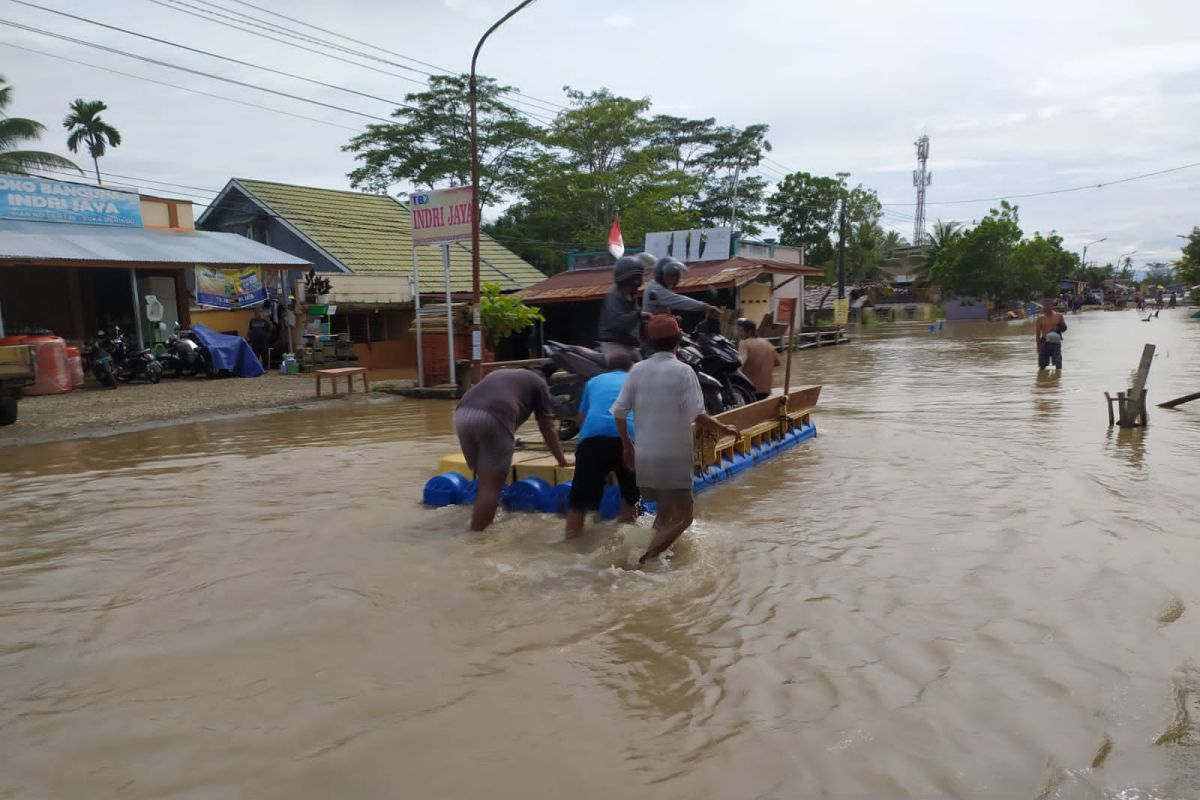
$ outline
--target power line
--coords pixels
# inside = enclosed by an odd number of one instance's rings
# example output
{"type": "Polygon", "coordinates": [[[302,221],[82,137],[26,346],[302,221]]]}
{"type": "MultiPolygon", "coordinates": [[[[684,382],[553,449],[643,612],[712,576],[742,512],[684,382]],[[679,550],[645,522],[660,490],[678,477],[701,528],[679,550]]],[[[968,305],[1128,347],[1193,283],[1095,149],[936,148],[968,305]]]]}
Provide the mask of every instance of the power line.
{"type": "MultiPolygon", "coordinates": [[[[355,38],[273,11],[243,0],[232,0],[237,4],[251,8],[263,13],[283,19],[327,34],[366,47],[424,66],[442,73],[453,74],[460,74],[456,71],[447,69],[355,38]]],[[[567,110],[569,106],[531,96],[513,89],[512,93],[560,110],[567,110]]],[[[210,5],[216,5],[210,1],[210,5]]]]}
{"type": "Polygon", "coordinates": [[[52,58],[58,61],[64,61],[95,69],[200,95],[292,117],[359,133],[361,129],[284,110],[261,105],[222,95],[216,94],[123,71],[16,44],[0,41],[0,45],[52,58]]]}
{"type": "MultiPolygon", "coordinates": [[[[929,201],[927,205],[967,204],[972,203],[989,202],[1036,197],[1069,193],[1093,189],[1130,182],[1193,168],[1200,166],[1200,161],[1187,164],[1099,183],[1045,191],[1006,195],[982,198],[941,201],[929,201]]],[[[914,206],[916,203],[883,203],[884,206],[914,206]]]]}
{"type": "MultiPolygon", "coordinates": [[[[321,51],[293,41],[289,41],[268,34],[277,33],[291,39],[297,39],[358,57],[372,60],[431,77],[435,74],[426,72],[363,52],[347,48],[274,25],[269,28],[259,24],[252,17],[236,12],[240,16],[232,16],[203,8],[181,0],[147,0],[166,9],[188,15],[235,30],[341,62],[422,86],[427,85],[424,81],[357,61],[321,51]],[[265,33],[247,28],[246,25],[270,32],[265,33]]],[[[513,106],[514,111],[543,124],[551,124],[553,120],[513,106]]]]}
{"type": "Polygon", "coordinates": [[[212,58],[305,82],[399,107],[413,109],[405,103],[299,75],[207,51],[156,37],[43,6],[23,0],[8,0],[11,2],[103,28],[212,58]]]}
{"type": "Polygon", "coordinates": [[[313,99],[269,88],[148,57],[100,44],[6,20],[0,20],[0,24],[76,44],[131,58],[155,65],[177,70],[263,92],[343,112],[393,125],[393,120],[313,99]]]}

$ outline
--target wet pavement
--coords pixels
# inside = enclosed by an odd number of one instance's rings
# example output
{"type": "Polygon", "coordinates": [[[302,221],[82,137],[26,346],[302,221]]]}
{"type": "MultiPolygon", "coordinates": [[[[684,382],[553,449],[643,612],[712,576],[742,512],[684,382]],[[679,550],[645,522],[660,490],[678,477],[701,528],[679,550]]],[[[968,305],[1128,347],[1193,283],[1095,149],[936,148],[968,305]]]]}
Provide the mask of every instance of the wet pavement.
{"type": "Polygon", "coordinates": [[[701,495],[695,527],[670,559],[643,572],[622,568],[649,532],[600,524],[581,541],[563,545],[558,517],[507,514],[483,537],[466,533],[467,508],[422,509],[419,491],[441,455],[453,449],[449,403],[385,398],[0,450],[0,797],[253,798],[363,797],[788,798],[804,796],[1184,797],[1200,795],[1200,457],[1200,402],[1173,412],[1152,409],[1149,430],[1109,430],[1102,392],[1125,389],[1145,341],[1159,345],[1149,384],[1152,403],[1200,390],[1200,325],[1180,309],[1143,324],[1132,311],[1071,316],[1062,375],[1037,375],[1031,324],[873,327],[850,345],[798,355],[798,382],[825,384],[815,419],[820,437],[701,495]]]}

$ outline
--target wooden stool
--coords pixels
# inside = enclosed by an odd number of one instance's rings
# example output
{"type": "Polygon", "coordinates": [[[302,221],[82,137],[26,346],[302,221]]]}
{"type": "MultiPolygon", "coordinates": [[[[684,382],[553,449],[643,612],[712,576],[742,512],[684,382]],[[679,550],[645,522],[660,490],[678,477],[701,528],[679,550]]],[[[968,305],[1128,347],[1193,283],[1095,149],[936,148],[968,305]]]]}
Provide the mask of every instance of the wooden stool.
{"type": "Polygon", "coordinates": [[[346,367],[341,368],[320,369],[315,371],[316,381],[316,396],[321,397],[321,383],[323,377],[330,378],[332,385],[332,396],[338,396],[338,379],[344,376],[346,380],[348,393],[353,393],[354,376],[362,376],[363,391],[367,393],[370,391],[366,367],[346,367]]]}

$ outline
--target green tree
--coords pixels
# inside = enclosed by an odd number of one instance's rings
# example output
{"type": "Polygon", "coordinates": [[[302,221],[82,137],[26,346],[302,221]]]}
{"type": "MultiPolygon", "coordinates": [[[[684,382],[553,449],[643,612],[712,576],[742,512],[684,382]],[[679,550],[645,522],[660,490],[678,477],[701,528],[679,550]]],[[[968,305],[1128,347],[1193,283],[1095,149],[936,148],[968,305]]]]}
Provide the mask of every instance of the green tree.
{"type": "Polygon", "coordinates": [[[1193,227],[1186,244],[1181,250],[1182,256],[1175,267],[1180,280],[1184,281],[1189,287],[1200,284],[1200,227],[1193,227]]]}
{"type": "MultiPolygon", "coordinates": [[[[468,76],[433,75],[426,90],[405,96],[406,105],[392,112],[397,123],[371,125],[342,148],[361,164],[349,173],[352,186],[385,193],[398,183],[420,190],[470,184],[470,113],[468,76]]],[[[499,85],[493,78],[478,78],[478,115],[481,204],[488,207],[525,186],[532,163],[539,151],[542,131],[501,99],[512,88],[499,85]]]]}
{"type": "Polygon", "coordinates": [[[767,182],[762,177],[748,174],[749,170],[758,166],[772,145],[766,140],[767,124],[756,124],[743,129],[732,127],[717,128],[711,139],[711,148],[701,161],[704,168],[702,195],[698,204],[702,226],[734,225],[738,232],[751,236],[761,234],[761,225],[767,221],[764,211],[767,182]]]}
{"type": "Polygon", "coordinates": [[[1153,262],[1146,265],[1143,281],[1143,285],[1148,288],[1154,288],[1160,285],[1165,286],[1170,285],[1175,279],[1175,269],[1174,265],[1163,262],[1153,262]]]}
{"type": "Polygon", "coordinates": [[[4,111],[12,102],[13,87],[0,75],[0,172],[24,175],[31,170],[42,168],[75,170],[82,173],[78,166],[66,158],[48,152],[14,149],[19,145],[38,140],[45,129],[43,125],[31,119],[7,116],[4,111]]]}
{"type": "MultiPolygon", "coordinates": [[[[884,268],[900,264],[892,255],[895,250],[908,244],[897,231],[883,229],[876,220],[866,219],[848,227],[846,257],[846,281],[852,284],[888,282],[890,277],[884,268]]],[[[827,268],[827,277],[832,280],[836,279],[837,265],[835,259],[827,268]]]]}
{"type": "Polygon", "coordinates": [[[561,112],[543,138],[547,149],[534,161],[521,198],[486,228],[490,234],[548,273],[565,267],[564,251],[602,248],[613,220],[619,218],[625,240],[637,243],[647,231],[683,229],[695,224],[695,212],[680,207],[678,199],[697,188],[697,180],[674,167],[675,154],[660,139],[654,122],[646,116],[650,100],[619,97],[604,89],[588,93],[566,87],[571,107],[561,112]]]}
{"type": "Polygon", "coordinates": [[[831,238],[837,231],[838,205],[842,197],[843,183],[835,178],[822,177],[803,172],[796,172],[785,176],[767,202],[768,210],[779,228],[781,244],[803,248],[806,263],[822,266],[828,264],[835,253],[831,238]]]}
{"type": "Polygon", "coordinates": [[[86,144],[88,152],[93,159],[98,185],[102,182],[97,160],[106,154],[108,147],[116,148],[121,145],[122,137],[118,130],[101,119],[100,114],[109,108],[103,101],[77,99],[71,103],[69,112],[63,122],[63,127],[69,131],[67,146],[73,153],[77,153],[81,145],[86,144]]]}
{"type": "Polygon", "coordinates": [[[974,227],[964,231],[962,235],[940,250],[930,272],[931,281],[952,296],[992,299],[998,308],[1011,299],[1027,299],[1031,288],[1018,285],[1027,275],[1017,275],[1011,268],[1012,256],[1021,240],[1022,232],[1019,226],[1017,209],[1005,201],[974,227]]]}
{"type": "Polygon", "coordinates": [[[933,225],[927,237],[923,258],[921,262],[914,270],[914,283],[919,286],[925,286],[929,284],[930,272],[939,252],[962,236],[964,227],[961,222],[952,220],[946,221],[938,219],[933,225]]]}
{"type": "Polygon", "coordinates": [[[1062,237],[1052,231],[1044,237],[1036,231],[1033,238],[1023,240],[1015,247],[1008,265],[1008,285],[1011,292],[1010,297],[1017,299],[1029,299],[1038,293],[1057,297],[1060,282],[1071,276],[1078,267],[1079,261],[1077,255],[1064,249],[1062,237]]]}

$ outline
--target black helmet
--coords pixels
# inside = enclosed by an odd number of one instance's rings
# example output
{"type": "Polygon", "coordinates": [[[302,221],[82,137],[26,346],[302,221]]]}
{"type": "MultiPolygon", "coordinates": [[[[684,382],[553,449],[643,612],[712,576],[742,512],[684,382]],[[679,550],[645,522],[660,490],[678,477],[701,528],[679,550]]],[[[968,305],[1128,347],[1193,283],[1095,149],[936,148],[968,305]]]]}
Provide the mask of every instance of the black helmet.
{"type": "Polygon", "coordinates": [[[641,284],[645,267],[640,260],[632,256],[624,256],[617,261],[614,268],[613,278],[615,285],[633,284],[641,284]]]}
{"type": "Polygon", "coordinates": [[[669,257],[663,257],[657,263],[655,269],[655,280],[660,283],[664,283],[664,278],[668,275],[674,274],[680,277],[687,274],[688,269],[684,264],[673,258],[669,257]]]}
{"type": "Polygon", "coordinates": [[[641,262],[644,267],[649,269],[655,267],[657,259],[654,255],[646,252],[635,254],[633,257],[641,262]]]}

